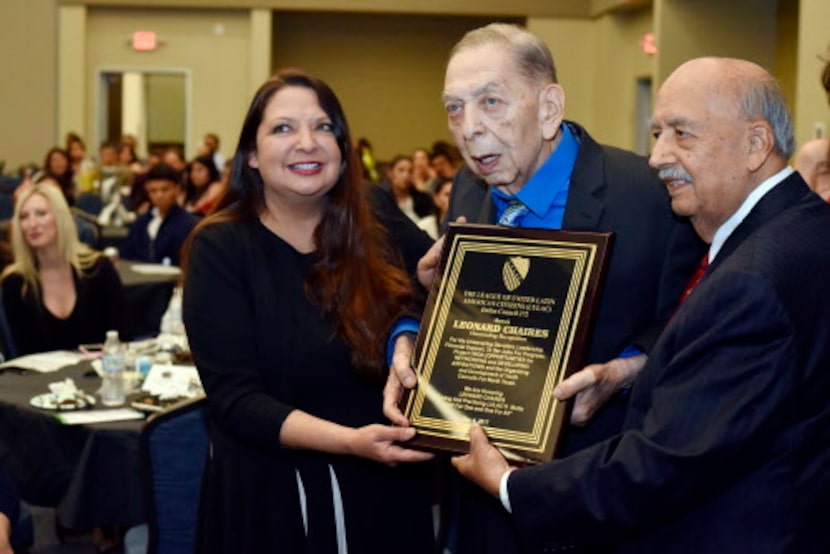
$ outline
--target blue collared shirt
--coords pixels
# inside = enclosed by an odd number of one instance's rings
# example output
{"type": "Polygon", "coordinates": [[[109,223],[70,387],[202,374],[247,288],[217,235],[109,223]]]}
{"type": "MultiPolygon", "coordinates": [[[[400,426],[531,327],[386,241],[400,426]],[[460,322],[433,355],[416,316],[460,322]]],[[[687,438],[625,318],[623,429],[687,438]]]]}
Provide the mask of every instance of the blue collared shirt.
{"type": "Polygon", "coordinates": [[[498,221],[511,199],[517,198],[530,210],[519,222],[519,227],[528,228],[561,229],[565,210],[571,177],[580,146],[579,141],[566,123],[561,126],[562,138],[554,151],[539,169],[514,196],[508,195],[494,188],[490,189],[498,221]]]}

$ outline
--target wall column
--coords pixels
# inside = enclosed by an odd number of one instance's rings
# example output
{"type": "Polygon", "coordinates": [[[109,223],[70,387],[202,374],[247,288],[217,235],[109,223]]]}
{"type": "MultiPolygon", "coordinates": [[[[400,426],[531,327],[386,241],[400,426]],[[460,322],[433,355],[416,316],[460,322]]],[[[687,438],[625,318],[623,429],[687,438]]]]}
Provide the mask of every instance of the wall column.
{"type": "Polygon", "coordinates": [[[794,118],[796,142],[800,145],[816,137],[817,130],[824,128],[824,136],[830,135],[830,125],[827,98],[819,80],[825,62],[830,58],[830,33],[828,33],[827,23],[830,19],[830,3],[825,0],[801,0],[799,10],[797,66],[794,118]]]}
{"type": "Polygon", "coordinates": [[[251,90],[251,97],[258,88],[272,73],[272,58],[271,53],[273,48],[272,25],[272,11],[267,9],[253,9],[250,13],[251,28],[250,33],[250,80],[251,90]]]}
{"type": "MultiPolygon", "coordinates": [[[[66,133],[71,131],[80,134],[86,141],[90,135],[85,116],[87,112],[85,104],[87,80],[86,69],[86,22],[87,10],[85,6],[67,6],[61,5],[58,9],[58,62],[57,105],[58,119],[56,143],[63,144],[66,133]]],[[[87,143],[87,150],[95,153],[95,146],[87,143]]]]}

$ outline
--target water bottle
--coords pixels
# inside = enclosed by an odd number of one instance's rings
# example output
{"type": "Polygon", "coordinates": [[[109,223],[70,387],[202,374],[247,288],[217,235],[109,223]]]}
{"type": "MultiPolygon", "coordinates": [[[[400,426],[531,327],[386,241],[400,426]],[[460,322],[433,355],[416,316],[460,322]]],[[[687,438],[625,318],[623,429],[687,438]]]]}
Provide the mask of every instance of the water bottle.
{"type": "Polygon", "coordinates": [[[175,287],[168,306],[162,318],[161,325],[161,333],[184,337],[185,333],[184,325],[182,317],[182,287],[175,287]]]}
{"type": "Polygon", "coordinates": [[[181,337],[185,337],[186,335],[183,320],[182,308],[183,298],[182,287],[176,287],[172,296],[170,305],[171,307],[171,320],[170,325],[172,334],[181,337]]]}
{"type": "Polygon", "coordinates": [[[102,361],[103,371],[103,383],[101,392],[102,402],[104,406],[117,406],[125,404],[125,395],[124,376],[125,366],[124,349],[119,339],[118,331],[114,330],[109,330],[106,335],[106,339],[104,344],[102,361]]]}

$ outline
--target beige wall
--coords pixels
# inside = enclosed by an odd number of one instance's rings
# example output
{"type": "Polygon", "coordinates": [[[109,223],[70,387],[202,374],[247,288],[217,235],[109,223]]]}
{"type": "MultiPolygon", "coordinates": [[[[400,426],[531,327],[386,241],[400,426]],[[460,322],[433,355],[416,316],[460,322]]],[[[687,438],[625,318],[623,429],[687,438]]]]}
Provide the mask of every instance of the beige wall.
{"type": "Polygon", "coordinates": [[[229,0],[57,0],[58,3],[67,5],[110,6],[130,7],[139,4],[148,7],[188,7],[203,8],[266,9],[282,11],[293,10],[311,12],[335,12],[458,15],[484,16],[490,18],[514,17],[522,15],[544,17],[588,17],[592,12],[593,4],[599,2],[598,10],[607,9],[616,5],[647,3],[651,0],[512,0],[508,2],[500,0],[229,0]]]}
{"type": "Polygon", "coordinates": [[[2,0],[0,5],[0,67],[3,77],[0,91],[0,161],[5,161],[5,173],[16,171],[21,164],[30,162],[41,163],[47,150],[56,144],[57,65],[56,60],[57,28],[54,0],[2,0]]]}
{"type": "Polygon", "coordinates": [[[383,161],[399,153],[409,153],[418,147],[428,147],[437,139],[450,139],[440,98],[447,55],[452,46],[466,31],[489,21],[476,18],[431,16],[410,16],[404,17],[385,15],[276,12],[274,16],[274,68],[288,66],[301,67],[322,78],[335,90],[346,112],[353,137],[367,137],[372,144],[376,158],[383,161]]]}
{"type": "MultiPolygon", "coordinates": [[[[452,42],[468,27],[497,17],[493,14],[482,19],[429,16],[407,16],[398,19],[417,22],[411,28],[381,16],[313,14],[308,10],[328,7],[364,12],[374,7],[400,13],[439,9],[420,0],[365,0],[345,4],[340,0],[252,0],[241,3],[228,0],[144,0],[150,8],[134,9],[135,0],[5,0],[0,2],[0,51],[5,80],[0,90],[0,159],[7,160],[6,171],[24,162],[36,161],[70,129],[83,133],[95,152],[95,70],[102,66],[186,68],[191,71],[192,109],[187,155],[192,155],[205,131],[216,131],[223,139],[222,151],[231,154],[243,113],[254,89],[276,65],[308,62],[326,75],[344,99],[356,134],[367,134],[384,156],[448,135],[438,100],[446,54],[452,42]],[[125,46],[130,34],[139,27],[156,30],[166,45],[155,53],[136,54],[125,46]],[[168,9],[172,4],[195,6],[198,1],[212,9],[168,9]],[[415,58],[403,52],[409,48],[425,53],[415,58]],[[216,23],[225,27],[222,36],[214,33],[216,23]],[[272,13],[271,8],[304,10],[272,13]],[[415,35],[432,33],[431,41],[415,35]],[[292,21],[304,27],[288,27],[292,21]]],[[[816,121],[830,125],[826,100],[816,79],[830,40],[826,24],[830,17],[828,0],[754,0],[751,11],[742,2],[714,0],[653,0],[653,20],[646,9],[633,13],[616,10],[593,20],[577,18],[588,13],[576,1],[551,7],[549,0],[507,4],[493,0],[441,2],[440,13],[505,13],[527,9],[529,27],[552,46],[567,93],[566,115],[586,125],[599,140],[630,148],[633,134],[633,80],[652,71],[656,86],[680,63],[693,56],[710,54],[748,57],[772,69],[781,80],[788,98],[793,99],[798,142],[811,138],[816,121]],[[656,32],[661,53],[653,60],[645,59],[636,48],[640,35],[648,29],[656,32]]],[[[591,1],[591,14],[630,4],[616,1],[591,1]]]]}
{"type": "Polygon", "coordinates": [[[252,92],[257,90],[263,81],[271,74],[273,41],[272,36],[272,10],[253,9],[250,13],[250,25],[251,33],[249,49],[250,75],[249,87],[252,92]]]}
{"type": "Polygon", "coordinates": [[[89,8],[87,21],[85,102],[87,115],[84,132],[91,142],[100,140],[96,127],[96,109],[98,94],[97,72],[102,69],[123,68],[134,70],[180,70],[188,75],[191,112],[188,120],[186,154],[190,158],[194,156],[204,133],[216,132],[222,140],[222,151],[228,154],[232,151],[247,104],[252,93],[250,82],[250,15],[248,11],[218,10],[217,11],[89,8]],[[134,30],[154,30],[163,44],[154,52],[135,52],[129,42],[134,30]]]}
{"type": "Polygon", "coordinates": [[[184,142],[184,134],[187,128],[186,111],[182,109],[187,104],[186,76],[173,73],[152,73],[145,76],[147,106],[150,108],[146,116],[146,138],[148,143],[155,143],[162,142],[167,143],[184,142]]]}
{"type": "Polygon", "coordinates": [[[58,99],[57,128],[60,137],[64,137],[68,132],[81,133],[86,137],[86,100],[85,95],[87,79],[86,70],[86,30],[87,12],[84,6],[65,6],[58,9],[58,57],[57,61],[58,77],[56,92],[58,99]]]}
{"type": "Polygon", "coordinates": [[[692,58],[703,56],[724,56],[741,58],[753,61],[771,70],[775,71],[776,53],[776,30],[777,0],[753,0],[750,10],[745,2],[717,0],[655,0],[655,21],[656,35],[659,51],[655,76],[657,86],[680,64],[692,58]]]}
{"type": "Polygon", "coordinates": [[[596,89],[594,69],[597,57],[595,25],[591,20],[578,19],[528,18],[527,28],[544,40],[552,52],[557,70],[557,77],[565,92],[565,118],[578,122],[590,130],[594,128],[596,89]]]}
{"type": "Polygon", "coordinates": [[[800,144],[813,137],[816,125],[829,125],[827,101],[818,79],[823,63],[819,56],[830,56],[830,32],[827,27],[830,16],[830,3],[826,0],[801,0],[797,2],[782,0],[757,0],[750,11],[741,3],[716,0],[654,0],[659,43],[661,48],[657,73],[659,80],[663,80],[678,65],[689,58],[706,55],[732,56],[752,60],[767,68],[779,79],[794,116],[796,141],[800,144]]]}
{"type": "Polygon", "coordinates": [[[774,73],[780,84],[783,92],[791,109],[795,106],[795,101],[797,77],[798,30],[799,23],[798,19],[799,7],[798,2],[790,1],[779,1],[777,13],[776,42],[774,73]]]}
{"type": "Polygon", "coordinates": [[[637,80],[641,78],[654,78],[654,56],[644,53],[641,44],[644,35],[654,30],[651,9],[629,12],[621,12],[604,16],[596,21],[597,60],[594,70],[595,81],[597,85],[593,131],[594,138],[604,143],[631,150],[635,149],[635,127],[644,123],[636,121],[636,104],[637,80]]]}
{"type": "Polygon", "coordinates": [[[812,138],[817,123],[823,123],[827,129],[825,136],[830,135],[830,111],[827,104],[827,97],[819,82],[819,76],[825,60],[830,59],[830,5],[829,0],[801,0],[799,18],[798,51],[798,70],[795,91],[796,102],[795,119],[796,141],[801,144],[812,138]]]}
{"type": "Polygon", "coordinates": [[[527,27],[546,41],[554,55],[559,80],[566,92],[566,117],[583,125],[597,141],[629,149],[634,149],[635,104],[636,82],[638,77],[652,77],[653,58],[641,52],[640,42],[642,35],[652,30],[652,18],[650,8],[631,11],[609,13],[595,20],[530,18],[527,27]]]}

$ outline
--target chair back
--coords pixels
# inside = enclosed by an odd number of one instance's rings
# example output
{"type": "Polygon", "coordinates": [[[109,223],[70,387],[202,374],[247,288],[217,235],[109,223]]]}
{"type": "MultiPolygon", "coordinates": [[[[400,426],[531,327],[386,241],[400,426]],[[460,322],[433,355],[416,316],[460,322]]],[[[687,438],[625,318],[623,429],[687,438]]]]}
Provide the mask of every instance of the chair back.
{"type": "Polygon", "coordinates": [[[14,211],[14,201],[13,197],[11,193],[7,193],[0,191],[0,220],[5,221],[11,219],[13,215],[14,211]]]}
{"type": "Polygon", "coordinates": [[[207,401],[202,397],[181,403],[150,417],[142,430],[140,444],[148,510],[148,554],[191,554],[194,550],[197,519],[199,510],[200,494],[209,448],[209,441],[207,429],[207,401]]]}
{"type": "MultiPolygon", "coordinates": [[[[22,182],[22,178],[20,177],[8,176],[0,175],[0,192],[11,195],[22,182]]],[[[2,167],[2,162],[0,162],[0,167],[2,167]]]]}
{"type": "Polygon", "coordinates": [[[0,349],[2,355],[3,361],[6,361],[18,357],[18,353],[8,320],[6,314],[2,294],[2,289],[0,289],[0,349]]]}
{"type": "Polygon", "coordinates": [[[100,213],[103,207],[103,201],[100,195],[93,193],[80,193],[75,200],[75,206],[91,215],[96,216],[100,213]]]}
{"type": "Polygon", "coordinates": [[[101,249],[102,229],[98,222],[96,217],[85,211],[77,207],[72,207],[71,210],[76,226],[79,240],[95,250],[101,249]]]}

